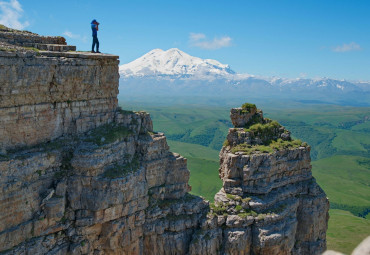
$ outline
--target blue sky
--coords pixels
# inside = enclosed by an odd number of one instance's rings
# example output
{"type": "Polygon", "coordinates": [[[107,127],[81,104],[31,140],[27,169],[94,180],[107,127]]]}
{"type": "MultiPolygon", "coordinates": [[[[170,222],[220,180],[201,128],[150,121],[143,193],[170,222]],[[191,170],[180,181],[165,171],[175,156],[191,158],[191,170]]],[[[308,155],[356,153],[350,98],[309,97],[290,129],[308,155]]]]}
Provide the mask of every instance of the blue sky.
{"type": "Polygon", "coordinates": [[[326,77],[353,80],[370,80],[370,1],[360,0],[299,0],[257,0],[253,1],[197,0],[152,0],[118,1],[100,0],[78,1],[66,0],[62,1],[48,0],[0,0],[0,22],[44,35],[64,35],[68,43],[77,46],[78,50],[89,50],[91,46],[91,37],[90,22],[94,18],[100,22],[99,38],[102,52],[110,53],[119,55],[121,63],[127,63],[155,48],[167,49],[175,47],[197,57],[215,59],[225,64],[229,64],[233,70],[242,73],[247,73],[264,76],[297,77],[326,77]]]}

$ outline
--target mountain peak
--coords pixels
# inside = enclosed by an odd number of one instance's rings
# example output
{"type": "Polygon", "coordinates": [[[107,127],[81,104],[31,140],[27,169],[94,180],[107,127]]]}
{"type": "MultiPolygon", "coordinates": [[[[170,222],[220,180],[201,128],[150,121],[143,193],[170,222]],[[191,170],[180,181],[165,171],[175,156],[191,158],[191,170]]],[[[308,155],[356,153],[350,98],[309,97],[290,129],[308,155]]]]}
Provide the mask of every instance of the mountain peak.
{"type": "Polygon", "coordinates": [[[185,77],[194,77],[198,78],[207,77],[208,79],[211,77],[219,77],[228,76],[234,74],[235,72],[231,70],[229,66],[212,59],[203,59],[196,57],[194,57],[184,52],[177,48],[172,48],[165,51],[161,49],[154,49],[137,59],[127,64],[121,65],[119,69],[122,77],[174,77],[178,78],[185,77]]]}
{"type": "Polygon", "coordinates": [[[171,53],[173,52],[180,53],[178,54],[185,53],[177,48],[172,48],[166,51],[171,53]]]}
{"type": "Polygon", "coordinates": [[[163,52],[163,50],[159,48],[155,48],[157,49],[154,49],[147,53],[148,54],[156,54],[162,52],[163,52]]]}

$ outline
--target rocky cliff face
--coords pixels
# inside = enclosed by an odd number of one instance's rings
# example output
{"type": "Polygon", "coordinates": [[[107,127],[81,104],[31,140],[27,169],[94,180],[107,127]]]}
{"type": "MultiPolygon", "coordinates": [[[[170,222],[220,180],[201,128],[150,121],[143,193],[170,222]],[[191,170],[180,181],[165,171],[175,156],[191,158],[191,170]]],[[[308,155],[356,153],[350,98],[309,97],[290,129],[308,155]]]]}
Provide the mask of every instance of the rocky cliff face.
{"type": "Polygon", "coordinates": [[[185,158],[169,151],[164,134],[153,132],[150,116],[143,112],[129,112],[117,108],[118,78],[118,56],[76,52],[59,37],[55,38],[0,28],[0,146],[0,254],[318,254],[325,249],[325,235],[328,217],[328,200],[311,175],[309,147],[298,141],[291,141],[289,132],[275,122],[263,118],[262,112],[253,107],[232,110],[232,117],[235,128],[231,129],[220,155],[220,176],[224,183],[213,204],[190,194],[189,175],[185,158]]]}
{"type": "MultiPolygon", "coordinates": [[[[321,254],[326,248],[326,235],[329,204],[325,194],[317,184],[311,173],[310,156],[310,146],[298,140],[291,140],[290,132],[276,122],[263,117],[262,111],[256,109],[255,105],[244,104],[242,108],[231,109],[231,119],[235,127],[230,129],[223,148],[220,153],[220,177],[223,181],[223,188],[215,197],[215,205],[212,210],[218,215],[227,212],[226,224],[232,215],[247,226],[243,231],[243,236],[250,236],[250,242],[244,247],[245,253],[260,254],[321,254]]],[[[239,239],[243,239],[242,234],[239,239]]]]}

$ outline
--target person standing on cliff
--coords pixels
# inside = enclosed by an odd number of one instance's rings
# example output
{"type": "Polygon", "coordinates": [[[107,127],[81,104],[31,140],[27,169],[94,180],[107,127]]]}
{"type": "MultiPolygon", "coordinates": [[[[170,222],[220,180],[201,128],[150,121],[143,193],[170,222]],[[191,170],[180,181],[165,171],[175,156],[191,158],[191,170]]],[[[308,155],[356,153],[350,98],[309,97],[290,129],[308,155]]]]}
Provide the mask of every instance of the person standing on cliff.
{"type": "Polygon", "coordinates": [[[97,37],[98,25],[100,24],[94,19],[91,23],[92,34],[93,40],[92,47],[92,51],[90,52],[94,53],[100,53],[99,48],[99,41],[97,37]],[[96,44],[96,52],[94,50],[96,44]]]}

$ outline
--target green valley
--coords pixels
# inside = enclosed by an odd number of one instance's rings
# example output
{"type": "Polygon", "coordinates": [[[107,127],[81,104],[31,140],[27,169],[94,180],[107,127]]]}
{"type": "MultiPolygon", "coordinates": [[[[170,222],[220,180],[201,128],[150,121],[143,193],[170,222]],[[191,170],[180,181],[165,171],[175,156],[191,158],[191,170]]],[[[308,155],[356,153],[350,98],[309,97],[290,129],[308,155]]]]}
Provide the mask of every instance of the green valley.
{"type": "MultiPolygon", "coordinates": [[[[328,248],[348,253],[366,236],[370,234],[369,226],[370,200],[370,108],[316,104],[308,104],[297,102],[262,102],[256,106],[264,111],[264,116],[276,120],[292,132],[293,137],[307,142],[311,147],[312,167],[313,175],[326,193],[331,204],[328,237],[328,248]]],[[[199,105],[171,105],[153,106],[149,104],[131,103],[127,102],[122,105],[124,109],[148,111],[152,117],[154,125],[154,129],[165,133],[172,151],[179,153],[188,159],[188,167],[191,172],[190,182],[193,194],[202,196],[212,201],[214,195],[220,188],[222,184],[218,176],[219,161],[218,154],[231,123],[229,117],[229,109],[240,104],[219,106],[199,105]]]]}

